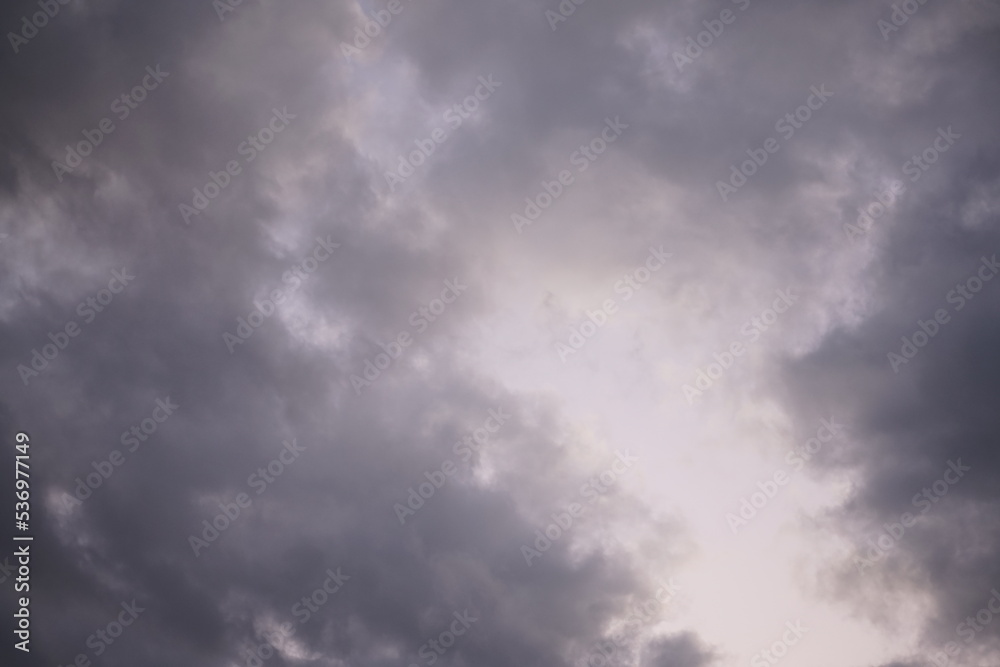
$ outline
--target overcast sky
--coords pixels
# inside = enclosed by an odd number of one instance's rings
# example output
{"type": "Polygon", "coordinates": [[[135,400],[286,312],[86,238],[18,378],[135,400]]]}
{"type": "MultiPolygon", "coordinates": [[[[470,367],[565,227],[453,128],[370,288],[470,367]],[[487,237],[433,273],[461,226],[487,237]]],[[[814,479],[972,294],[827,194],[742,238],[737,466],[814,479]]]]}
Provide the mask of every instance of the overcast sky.
{"type": "Polygon", "coordinates": [[[9,539],[0,554],[5,664],[33,666],[628,667],[982,667],[1000,664],[1000,383],[1000,262],[1000,4],[992,0],[807,0],[802,2],[601,0],[171,0],[11,0],[0,12],[0,433],[5,445],[3,512],[14,510],[15,433],[31,437],[31,653],[15,649],[16,559],[9,539]]]}

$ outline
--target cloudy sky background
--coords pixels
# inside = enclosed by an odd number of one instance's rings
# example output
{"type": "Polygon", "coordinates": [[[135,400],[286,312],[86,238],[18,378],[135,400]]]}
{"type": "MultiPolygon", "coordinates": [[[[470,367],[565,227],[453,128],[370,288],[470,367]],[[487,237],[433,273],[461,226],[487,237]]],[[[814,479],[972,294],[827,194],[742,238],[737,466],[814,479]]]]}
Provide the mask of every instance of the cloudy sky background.
{"type": "MultiPolygon", "coordinates": [[[[24,44],[4,39],[0,90],[0,432],[11,445],[18,430],[32,437],[32,653],[15,652],[7,629],[2,652],[23,665],[69,665],[81,653],[99,665],[247,666],[248,649],[285,622],[295,626],[266,664],[368,667],[428,665],[418,650],[465,610],[478,619],[436,663],[449,666],[582,665],[670,581],[680,590],[617,642],[610,664],[667,667],[756,665],[792,622],[808,629],[781,662],[812,667],[926,667],[953,641],[961,648],[948,664],[983,667],[1000,661],[1000,618],[965,640],[956,628],[985,606],[1000,583],[997,386],[1000,285],[989,282],[959,310],[947,296],[1000,250],[999,6],[990,0],[929,1],[892,33],[878,27],[894,13],[890,2],[660,2],[590,0],[555,24],[556,0],[407,1],[364,49],[345,49],[381,2],[247,0],[227,12],[207,0],[148,3],[74,0],[24,44]],[[871,566],[858,565],[876,539],[957,460],[970,469],[871,566]],[[456,471],[403,526],[393,507],[449,459],[456,471]],[[940,308],[951,318],[914,358],[894,369],[886,357],[940,308]],[[724,202],[716,184],[773,136],[781,148],[724,202]],[[585,509],[551,547],[528,564],[521,549],[574,501],[585,509]],[[253,503],[197,556],[189,538],[243,492],[253,503]],[[87,642],[134,598],[146,611],[101,656],[87,642]],[[440,127],[447,137],[406,182],[391,187],[384,175],[440,127]],[[180,208],[233,159],[242,169],[205,210],[185,221],[180,208]],[[224,337],[276,288],[289,295],[246,341],[228,346],[224,337]],[[414,342],[360,394],[351,379],[404,331],[414,342]],[[728,516],[780,470],[789,481],[735,534],[728,516]],[[106,116],[116,127],[70,175],[52,168],[106,116]],[[168,397],[180,407],[133,453],[119,439],[168,397]],[[338,567],[349,579],[306,624],[291,611],[338,567]],[[247,479],[293,439],[305,450],[258,495],[247,479]],[[675,55],[725,9],[734,19],[702,54],[679,69],[675,55]],[[452,447],[499,409],[511,416],[468,462],[452,447]],[[834,94],[787,140],[774,125],[822,86],[834,94]],[[735,341],[747,350],[699,397],[683,390],[735,341]],[[511,222],[564,169],[574,180],[531,225],[511,222]],[[157,66],[169,75],[122,121],[111,105],[157,66]],[[77,309],[124,269],[136,276],[91,323],[77,309]],[[237,147],[270,123],[275,108],[295,117],[251,163],[237,147]],[[70,501],[78,482],[118,449],[126,461],[82,503],[70,501]],[[313,252],[319,237],[340,245],[296,290],[281,277],[313,252]],[[71,321],[81,332],[35,376],[19,370],[71,321]],[[914,182],[903,168],[948,128],[960,137],[914,182]],[[906,187],[863,235],[846,228],[895,180],[906,187]],[[581,173],[573,153],[600,136],[608,118],[628,127],[581,173]],[[608,298],[619,308],[579,351],[561,347],[608,298]],[[787,459],[832,419],[844,428],[799,470],[787,459]],[[424,329],[412,315],[440,295],[448,280],[468,288],[424,329]],[[500,84],[456,129],[444,114],[478,89],[481,77],[500,84]],[[593,501],[580,488],[626,453],[637,460],[593,501]],[[790,289],[795,303],[754,340],[741,331],[790,289]],[[620,280],[646,265],[652,248],[670,256],[637,291],[622,290],[620,280]]],[[[17,0],[0,9],[0,29],[16,33],[38,5],[17,0]]],[[[15,605],[12,577],[0,581],[6,619],[15,605]]]]}

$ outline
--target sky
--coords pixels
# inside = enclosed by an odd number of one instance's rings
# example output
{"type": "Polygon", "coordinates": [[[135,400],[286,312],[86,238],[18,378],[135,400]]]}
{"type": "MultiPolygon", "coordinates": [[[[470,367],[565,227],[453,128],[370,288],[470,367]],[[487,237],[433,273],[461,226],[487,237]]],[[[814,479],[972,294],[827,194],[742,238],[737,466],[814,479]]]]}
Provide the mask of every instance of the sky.
{"type": "Polygon", "coordinates": [[[1000,274],[1000,4],[994,0],[819,1],[477,0],[180,0],[156,4],[112,0],[10,0],[0,12],[0,430],[5,517],[0,564],[4,666],[281,667],[992,667],[1000,663],[1000,459],[998,448],[1000,274]]]}

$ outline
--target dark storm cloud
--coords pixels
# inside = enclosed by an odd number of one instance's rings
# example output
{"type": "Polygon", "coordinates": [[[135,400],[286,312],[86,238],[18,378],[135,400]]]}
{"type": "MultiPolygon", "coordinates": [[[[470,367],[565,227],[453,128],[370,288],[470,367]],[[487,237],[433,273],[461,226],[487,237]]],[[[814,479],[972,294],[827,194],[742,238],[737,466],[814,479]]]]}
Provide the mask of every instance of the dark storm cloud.
{"type": "MultiPolygon", "coordinates": [[[[3,67],[4,88],[18,102],[4,105],[3,126],[14,138],[5,152],[11,240],[4,248],[4,431],[29,430],[35,447],[37,549],[35,662],[68,664],[80,653],[103,664],[246,664],[248,649],[268,638],[310,663],[316,655],[374,665],[426,660],[419,652],[452,626],[454,612],[478,618],[444,659],[453,664],[564,663],[588,649],[623,600],[652,586],[627,560],[593,552],[579,563],[560,542],[529,568],[519,548],[591,470],[573,464],[571,434],[545,410],[526,407],[455,360],[446,334],[482,305],[482,296],[462,296],[416,344],[430,364],[417,368],[411,351],[359,398],[348,383],[395,333],[411,329],[410,314],[437,296],[444,280],[476,278],[464,247],[449,241],[414,247],[412,235],[377,232],[367,166],[329,120],[351,104],[334,46],[358,19],[341,4],[305,3],[290,7],[245,2],[221,22],[209,2],[152,7],[113,3],[68,6],[3,67]],[[434,466],[452,455],[452,444],[499,405],[516,413],[498,440],[501,486],[483,487],[464,470],[403,527],[391,507],[434,466]],[[221,336],[275,288],[288,288],[282,276],[306,256],[319,236],[341,245],[296,292],[294,307],[309,326],[327,331],[321,342],[296,336],[288,319],[273,315],[230,355],[221,336]],[[180,407],[80,504],[67,497],[126,443],[121,434],[147,417],[167,397],[180,407]],[[244,168],[187,227],[178,211],[233,159],[244,168]],[[252,165],[237,147],[267,125],[275,107],[296,116],[252,165]],[[295,605],[321,587],[330,568],[349,577],[325,606],[300,626],[295,605]],[[202,524],[236,503],[242,492],[254,502],[196,556],[189,536],[209,537],[202,524]],[[36,376],[16,371],[72,321],[82,330],[36,376]],[[107,626],[133,598],[143,612],[99,657],[91,634],[107,626]],[[132,272],[134,279],[89,320],[76,307],[104,289],[113,270],[132,272]],[[147,66],[166,73],[124,120],[117,117],[113,101],[148,76],[147,66]],[[78,167],[67,163],[65,146],[87,139],[107,116],[116,126],[78,167]],[[305,451],[261,488],[254,472],[275,460],[292,438],[305,451]],[[53,172],[54,159],[73,167],[70,174],[53,172]],[[285,622],[295,627],[290,637],[275,638],[285,622]],[[559,474],[574,475],[565,486],[551,483],[559,474]]],[[[600,506],[577,529],[585,537],[613,510],[600,506]]],[[[3,25],[15,25],[33,6],[25,3],[4,12],[3,25]]],[[[419,231],[421,212],[402,218],[419,231]]]]}
{"type": "MultiPolygon", "coordinates": [[[[996,13],[981,4],[927,5],[890,42],[875,25],[891,8],[849,2],[677,4],[588,1],[553,30],[544,14],[559,3],[409,3],[354,62],[340,52],[361,20],[348,2],[243,3],[220,19],[212,2],[70,3],[0,68],[4,231],[0,336],[3,433],[28,429],[36,445],[36,663],[68,664],[134,598],[145,610],[99,664],[246,664],[247,650],[268,638],[303,664],[419,665],[450,630],[455,641],[439,659],[446,664],[567,664],[589,656],[634,598],[649,597],[659,585],[631,558],[600,546],[608,524],[647,530],[658,570],[672,567],[686,538],[673,521],[653,521],[644,505],[616,487],[529,566],[520,550],[630,443],[597,443],[560,417],[558,403],[510,392],[470,364],[461,327],[489,310],[504,277],[526,264],[581,272],[633,266],[653,240],[674,239],[680,275],[706,285],[724,313],[774,281],[823,295],[827,281],[855,280],[877,306],[860,327],[836,329],[771,384],[809,427],[831,411],[850,425],[857,446],[826,462],[857,471],[859,491],[829,522],[859,543],[868,528],[893,519],[957,457],[974,468],[899,544],[890,562],[855,577],[849,563],[831,585],[840,598],[877,580],[879,591],[928,590],[936,597],[936,619],[927,628],[928,642],[945,642],[1000,582],[995,524],[995,306],[998,293],[989,285],[896,375],[885,355],[946,300],[947,291],[974,271],[982,253],[1000,252],[996,223],[996,13]],[[376,92],[400,104],[399,153],[423,135],[418,113],[453,105],[490,73],[504,83],[482,108],[482,123],[461,127],[390,208],[383,203],[385,165],[359,149],[353,117],[376,92]],[[843,231],[886,174],[893,175],[945,125],[963,137],[874,231],[875,247],[850,244],[843,231]],[[519,238],[508,218],[617,115],[630,126],[557,206],[585,212],[570,230],[558,209],[519,238]],[[499,406],[512,414],[486,450],[458,469],[402,526],[394,508],[499,406]],[[230,353],[223,338],[310,253],[318,237],[340,244],[280,310],[230,353]],[[728,202],[720,202],[717,185],[823,84],[834,94],[728,202]],[[180,406],[81,506],[64,499],[166,396],[180,406]],[[672,54],[726,8],[738,16],[703,54],[678,72],[672,54]],[[72,320],[82,332],[26,385],[17,370],[72,320]],[[358,395],[351,380],[402,331],[415,341],[358,395]],[[107,116],[116,126],[70,175],[52,169],[107,116]],[[124,268],[136,276],[90,323],[76,309],[124,268]],[[470,286],[423,332],[410,317],[439,295],[447,279],[470,286]],[[620,210],[619,201],[663,184],[675,216],[620,210]],[[239,147],[269,124],[275,110],[294,117],[251,162],[239,147]],[[243,493],[252,501],[210,543],[203,528],[243,493]],[[214,174],[229,184],[187,225],[179,204],[194,205],[214,174]],[[262,473],[291,440],[305,449],[261,488],[262,473]],[[148,97],[120,119],[114,101],[146,79],[148,97]],[[405,71],[413,98],[392,99],[393,68],[405,71]],[[866,251],[875,253],[860,278],[843,268],[866,251]],[[932,50],[918,40],[932,25],[943,35],[932,50]],[[303,602],[325,601],[301,623],[303,602]],[[347,576],[330,593],[329,571],[347,576]],[[169,72],[153,87],[148,68],[169,72]],[[219,177],[232,160],[241,170],[219,177]]],[[[656,667],[713,665],[716,653],[691,629],[640,648],[643,662],[656,667]]],[[[2,10],[0,27],[13,30],[37,5],[19,2],[2,10]]],[[[977,647],[996,637],[1000,621],[977,635],[977,647]]]]}
{"type": "MultiPolygon", "coordinates": [[[[825,459],[827,467],[849,469],[856,483],[854,494],[822,527],[840,534],[854,548],[837,575],[836,594],[855,601],[859,609],[890,624],[895,610],[882,604],[881,595],[919,590],[931,596],[934,614],[924,629],[927,652],[913,664],[941,655],[949,641],[959,646],[957,660],[966,660],[991,646],[996,650],[999,625],[993,623],[973,632],[964,622],[987,604],[1000,577],[996,518],[998,461],[994,442],[1000,429],[996,414],[996,306],[1000,297],[990,268],[1000,246],[997,225],[998,136],[991,109],[995,106],[996,13],[987,11],[988,25],[968,26],[934,58],[887,55],[903,71],[927,62],[919,81],[923,92],[909,114],[888,125],[882,138],[869,140],[873,155],[890,167],[888,175],[908,186],[891,214],[874,221],[870,236],[876,240],[862,252],[873,253],[860,285],[874,304],[863,325],[834,329],[815,351],[788,364],[787,379],[794,403],[806,412],[832,410],[851,426],[852,446],[825,459]],[[914,183],[899,168],[932,144],[934,127],[953,126],[962,138],[914,183]],[[904,512],[919,518],[913,526],[899,526],[904,512]],[[950,462],[971,468],[961,476],[949,470],[950,462]],[[881,537],[886,556],[866,541],[881,537]],[[856,561],[857,557],[874,560],[871,568],[856,561]]],[[[944,33],[955,17],[931,12],[911,18],[936,23],[944,33]]],[[[859,213],[852,207],[844,215],[853,224],[859,213]]]]}

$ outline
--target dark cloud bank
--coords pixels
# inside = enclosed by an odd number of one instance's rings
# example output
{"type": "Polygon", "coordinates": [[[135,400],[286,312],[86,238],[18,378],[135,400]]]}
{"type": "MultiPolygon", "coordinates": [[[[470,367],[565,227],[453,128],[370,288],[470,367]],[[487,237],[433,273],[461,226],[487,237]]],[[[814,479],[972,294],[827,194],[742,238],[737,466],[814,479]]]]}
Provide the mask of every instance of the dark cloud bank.
{"type": "MultiPolygon", "coordinates": [[[[891,2],[677,3],[587,1],[551,28],[558,2],[408,2],[358,54],[343,55],[363,10],[345,1],[245,1],[227,11],[207,0],[152,3],[76,0],[64,5],[27,41],[5,39],[0,76],[0,347],[0,432],[7,443],[22,429],[32,438],[32,652],[24,655],[4,636],[5,664],[68,665],[80,654],[99,665],[246,665],[250,648],[275,643],[272,665],[425,665],[547,665],[581,664],[666,583],[658,576],[697,556],[683,521],[656,511],[620,485],[602,486],[597,503],[580,496],[580,484],[610,467],[629,442],[598,444],[564,413],[558,396],[511,390],[477,363],[469,328],[503,300],[504,279],[532,266],[556,267],[567,275],[627,271],[648,245],[669,238],[679,276],[704,286],[719,309],[733,308],[772,285],[799,284],[818,332],[807,344],[781,349],[747,389],[776,397],[804,438],[831,412],[849,427],[846,444],[819,456],[816,477],[848,470],[855,482],[849,497],[800,530],[838,536],[855,551],[813,555],[824,567],[801,587],[895,633],[900,609],[918,599],[923,606],[920,648],[892,665],[923,666],[953,641],[962,648],[952,665],[1000,656],[1000,620],[980,627],[968,643],[956,627],[986,605],[1000,582],[998,368],[1000,282],[967,283],[1000,252],[1000,137],[996,123],[1000,10],[990,2],[927,2],[884,39],[891,2]],[[569,223],[541,220],[519,236],[509,217],[616,115],[629,127],[558,205],[593,194],[593,208],[569,223]],[[502,85],[397,194],[389,192],[383,172],[429,131],[424,118],[465,98],[491,73],[502,85]],[[727,202],[716,184],[772,136],[782,145],[727,202]],[[734,20],[680,71],[673,55],[725,10],[734,20]],[[869,543],[906,511],[921,517],[877,560],[861,568],[869,543]],[[774,127],[823,84],[834,93],[789,138],[774,127]],[[958,461],[970,469],[925,512],[912,499],[958,461]],[[950,127],[959,135],[915,181],[903,167],[950,127]],[[905,364],[888,358],[942,309],[950,316],[905,364]],[[574,523],[529,565],[523,553],[556,514],[574,523]],[[105,117],[115,127],[72,169],[65,147],[95,135],[105,117]],[[114,642],[91,639],[134,603],[143,610],[114,642]],[[892,203],[860,235],[847,228],[879,193],[892,203]],[[632,204],[637,189],[668,198],[670,218],[632,204]],[[393,508],[408,501],[425,481],[436,488],[413,514],[393,508]],[[494,431],[483,447],[452,447],[488,424],[494,431]],[[112,471],[81,503],[77,479],[112,471]],[[198,206],[194,190],[219,193],[187,221],[179,204],[198,206]],[[33,352],[61,341],[66,349],[32,367],[33,352]],[[203,522],[236,510],[216,539],[203,522]],[[277,289],[285,303],[251,316],[277,289]],[[968,297],[948,297],[959,285],[982,288],[968,297]],[[907,186],[902,195],[884,195],[895,179],[907,186]]],[[[610,663],[673,667],[736,664],[683,620],[654,637],[644,632],[676,612],[663,603],[611,652],[610,663]]],[[[13,1],[0,10],[0,28],[19,34],[39,4],[13,1]]],[[[1,585],[7,629],[18,597],[10,576],[1,585]]],[[[668,409],[686,410],[683,396],[671,386],[668,409]]]]}

